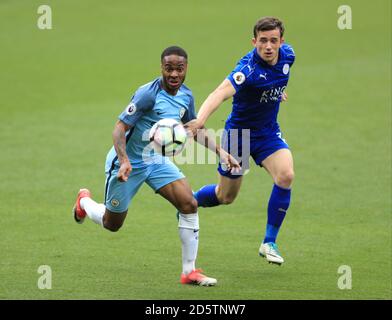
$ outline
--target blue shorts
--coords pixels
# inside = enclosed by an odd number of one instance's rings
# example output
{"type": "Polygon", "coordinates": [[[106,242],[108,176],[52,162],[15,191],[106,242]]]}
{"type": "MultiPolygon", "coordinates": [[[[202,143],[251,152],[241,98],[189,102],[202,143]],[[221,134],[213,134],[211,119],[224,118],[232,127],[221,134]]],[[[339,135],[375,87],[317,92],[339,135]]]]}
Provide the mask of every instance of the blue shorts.
{"type": "Polygon", "coordinates": [[[238,160],[241,164],[242,170],[237,174],[233,174],[225,168],[219,163],[218,168],[218,172],[223,176],[233,179],[241,177],[249,168],[249,157],[251,156],[257,165],[262,166],[262,161],[275,152],[281,149],[289,149],[288,145],[283,138],[278,124],[274,124],[273,126],[261,130],[243,129],[235,129],[230,127],[227,123],[222,138],[221,145],[224,149],[238,160]]]}
{"type": "Polygon", "coordinates": [[[164,162],[153,163],[139,167],[134,167],[126,182],[121,182],[117,179],[117,175],[119,168],[118,164],[113,164],[111,168],[106,173],[105,196],[105,207],[112,212],[121,213],[128,210],[131,201],[143,183],[145,182],[156,192],[164,186],[174,181],[185,178],[183,174],[167,157],[164,162]]]}

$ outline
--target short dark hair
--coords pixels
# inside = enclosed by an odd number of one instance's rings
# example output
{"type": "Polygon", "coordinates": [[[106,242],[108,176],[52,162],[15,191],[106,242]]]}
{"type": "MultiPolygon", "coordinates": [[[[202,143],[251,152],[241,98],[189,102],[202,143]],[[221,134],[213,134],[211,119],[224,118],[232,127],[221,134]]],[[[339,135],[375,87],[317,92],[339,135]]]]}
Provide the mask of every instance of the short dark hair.
{"type": "Polygon", "coordinates": [[[185,50],[178,46],[171,46],[165,49],[164,50],[161,55],[161,61],[162,61],[164,57],[174,54],[175,55],[181,56],[185,58],[187,61],[188,57],[188,56],[185,50]]]}
{"type": "Polygon", "coordinates": [[[258,37],[257,36],[257,32],[262,31],[268,31],[273,30],[277,28],[280,30],[280,37],[282,37],[284,33],[285,29],[283,23],[280,19],[273,17],[264,17],[260,19],[259,19],[256,23],[253,30],[254,38],[258,37]]]}

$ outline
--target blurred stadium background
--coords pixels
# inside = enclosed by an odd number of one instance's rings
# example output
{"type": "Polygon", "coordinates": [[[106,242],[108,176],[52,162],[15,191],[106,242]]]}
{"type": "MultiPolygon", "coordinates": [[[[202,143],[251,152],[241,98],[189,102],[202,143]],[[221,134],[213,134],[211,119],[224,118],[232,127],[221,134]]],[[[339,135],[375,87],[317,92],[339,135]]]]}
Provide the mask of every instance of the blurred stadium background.
{"type": "MultiPolygon", "coordinates": [[[[359,1],[222,1],[91,1],[21,1],[1,0],[0,5],[0,118],[0,168],[0,299],[391,299],[391,3],[387,0],[359,1]],[[288,87],[289,101],[281,106],[280,119],[281,128],[294,154],[296,176],[291,207],[278,239],[286,263],[280,267],[269,265],[257,256],[258,247],[264,233],[267,203],[272,185],[269,175],[254,166],[245,178],[240,195],[234,204],[211,209],[200,209],[201,232],[198,265],[220,282],[216,288],[183,287],[179,284],[181,252],[174,209],[146,186],[136,195],[122,230],[114,234],[100,229],[88,220],[82,227],[74,223],[70,213],[79,187],[89,187],[98,201],[103,201],[105,156],[111,145],[111,133],[115,120],[137,88],[160,74],[160,53],[167,46],[175,44],[185,47],[189,55],[189,68],[186,83],[193,91],[197,107],[232,69],[240,57],[251,49],[252,28],[257,18],[268,15],[279,16],[286,24],[285,40],[293,46],[297,56],[288,87]],[[353,30],[339,30],[337,9],[341,4],[351,5],[353,17],[353,30]],[[37,29],[38,7],[44,3],[52,8],[53,30],[37,29]],[[49,265],[52,269],[52,290],[40,290],[37,286],[39,265],[49,265]],[[348,265],[352,271],[352,290],[338,289],[338,267],[348,265]]],[[[181,165],[194,189],[217,180],[216,165],[181,165]]],[[[221,129],[230,110],[229,101],[208,121],[208,128],[221,129]]]]}

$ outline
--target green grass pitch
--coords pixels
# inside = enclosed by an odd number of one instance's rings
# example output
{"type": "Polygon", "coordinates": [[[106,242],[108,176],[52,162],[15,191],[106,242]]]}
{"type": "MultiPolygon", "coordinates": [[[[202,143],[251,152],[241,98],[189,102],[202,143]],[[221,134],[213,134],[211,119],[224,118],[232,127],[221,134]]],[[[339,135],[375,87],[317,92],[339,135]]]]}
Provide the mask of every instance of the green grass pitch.
{"type": "MultiPolygon", "coordinates": [[[[340,30],[337,26],[339,1],[192,1],[0,1],[0,149],[0,299],[332,299],[391,299],[391,4],[389,0],[345,1],[352,8],[352,30],[340,30]],[[198,265],[219,281],[217,288],[205,288],[180,285],[180,243],[174,209],[145,185],[135,197],[123,228],[117,233],[111,233],[88,221],[83,225],[76,225],[70,214],[79,187],[89,187],[97,201],[103,201],[104,183],[104,161],[111,144],[111,132],[115,121],[136,88],[160,74],[160,52],[169,45],[178,44],[188,51],[190,63],[186,83],[194,92],[197,110],[201,103],[232,69],[240,57],[250,50],[253,24],[260,16],[273,15],[282,18],[286,26],[285,40],[293,46],[297,56],[288,87],[289,102],[282,104],[279,119],[282,130],[294,154],[296,176],[291,206],[277,240],[286,262],[280,267],[269,265],[258,256],[258,248],[264,234],[267,204],[272,184],[270,177],[253,164],[236,201],[232,205],[200,210],[200,241],[198,265]],[[51,6],[53,27],[50,31],[37,29],[38,7],[43,3],[51,6]],[[39,289],[37,285],[40,265],[49,265],[52,271],[52,289],[39,289]],[[350,266],[352,273],[352,289],[339,290],[339,267],[343,265],[350,266]]],[[[217,180],[216,165],[181,165],[194,190],[217,180]]],[[[231,109],[228,101],[207,122],[208,127],[220,129],[231,109]]]]}

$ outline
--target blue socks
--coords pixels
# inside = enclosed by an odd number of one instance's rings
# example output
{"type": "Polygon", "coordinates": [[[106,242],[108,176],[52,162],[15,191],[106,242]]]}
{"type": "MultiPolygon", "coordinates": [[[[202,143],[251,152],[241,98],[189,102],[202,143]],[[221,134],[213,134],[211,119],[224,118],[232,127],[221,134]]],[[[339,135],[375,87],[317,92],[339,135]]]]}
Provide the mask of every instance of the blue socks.
{"type": "Polygon", "coordinates": [[[275,243],[278,233],[286,214],[286,212],[289,207],[291,195],[291,189],[285,189],[278,186],[274,184],[270,198],[268,206],[268,215],[266,231],[266,235],[263,243],[271,242],[275,243]]]}
{"type": "Polygon", "coordinates": [[[216,184],[212,184],[214,185],[207,185],[203,187],[193,195],[198,202],[198,206],[201,207],[212,207],[217,206],[220,204],[218,200],[215,192],[216,184]]]}

